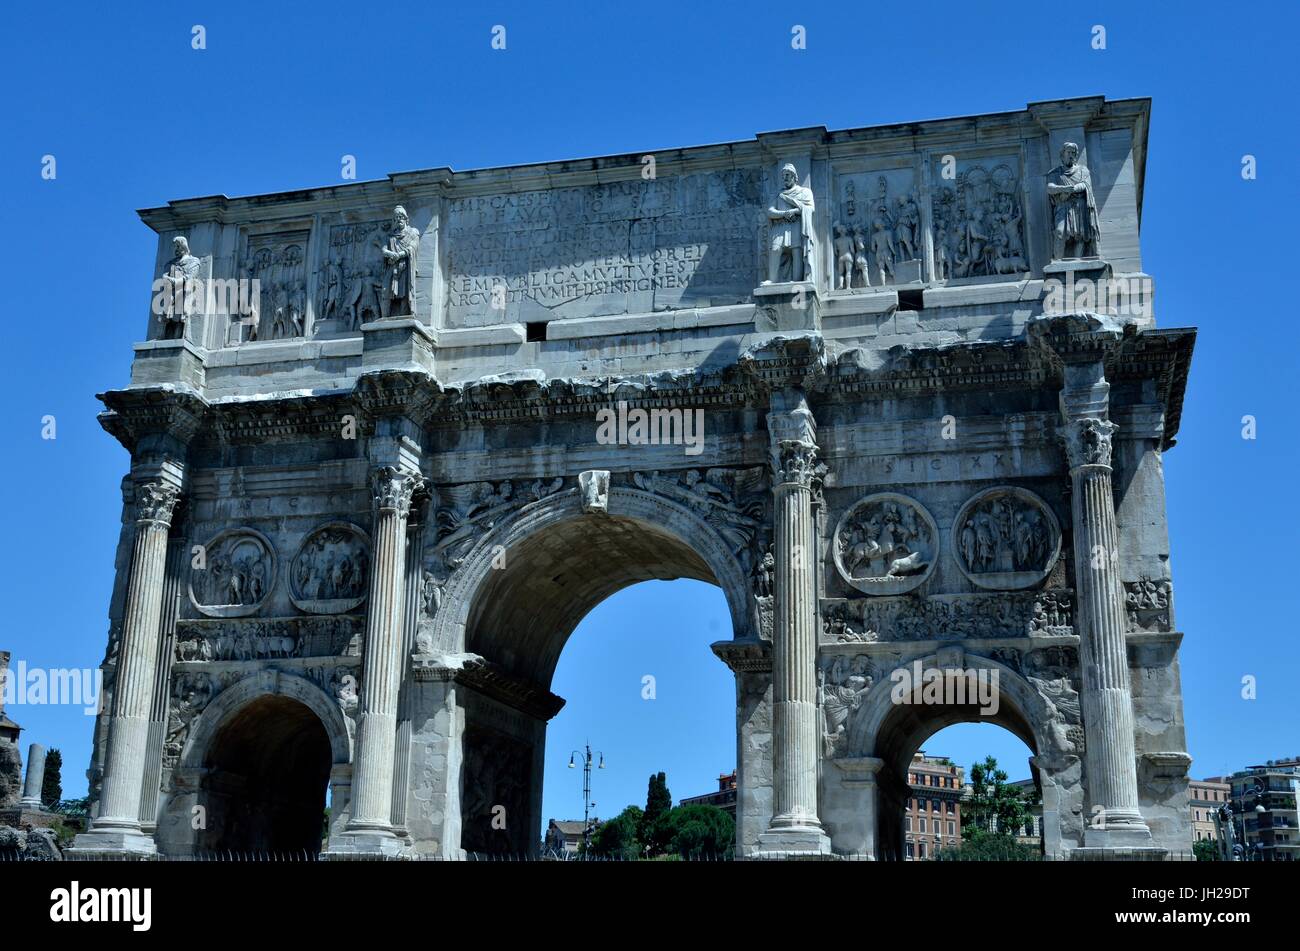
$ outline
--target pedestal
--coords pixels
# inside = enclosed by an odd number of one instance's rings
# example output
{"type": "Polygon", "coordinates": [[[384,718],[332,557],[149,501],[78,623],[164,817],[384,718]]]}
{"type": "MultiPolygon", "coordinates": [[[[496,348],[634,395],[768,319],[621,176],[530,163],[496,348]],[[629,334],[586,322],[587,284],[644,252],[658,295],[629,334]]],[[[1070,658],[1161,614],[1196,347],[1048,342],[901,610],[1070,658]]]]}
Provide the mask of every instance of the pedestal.
{"type": "Polygon", "coordinates": [[[820,329],[820,308],[816,286],[810,282],[785,282],[761,285],[753,290],[753,294],[758,311],[756,318],[756,327],[761,331],[815,331],[820,329]]]}

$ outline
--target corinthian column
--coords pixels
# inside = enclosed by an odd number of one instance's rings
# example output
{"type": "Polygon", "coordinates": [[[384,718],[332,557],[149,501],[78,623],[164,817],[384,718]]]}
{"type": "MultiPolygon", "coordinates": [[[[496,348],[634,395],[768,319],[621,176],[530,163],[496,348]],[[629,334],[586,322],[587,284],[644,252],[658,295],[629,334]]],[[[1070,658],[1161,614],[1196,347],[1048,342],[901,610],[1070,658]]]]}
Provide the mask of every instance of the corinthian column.
{"type": "Polygon", "coordinates": [[[418,475],[390,466],[380,466],[372,473],[375,513],[363,679],[356,740],[351,817],[346,830],[351,844],[343,844],[343,849],[395,851],[401,844],[391,831],[396,720],[400,678],[403,667],[407,522],[413,495],[422,482],[418,475]]]}
{"type": "Polygon", "coordinates": [[[773,745],[774,815],[768,830],[759,836],[758,855],[772,857],[790,854],[829,853],[830,843],[817,817],[818,717],[815,676],[817,637],[816,625],[815,552],[812,507],[813,482],[816,477],[816,423],[800,390],[774,395],[774,410],[767,418],[771,437],[774,497],[773,745]]]}
{"type": "Polygon", "coordinates": [[[1072,483],[1072,512],[1082,680],[1081,703],[1085,736],[1086,785],[1090,807],[1085,847],[1108,848],[1150,845],[1151,836],[1139,810],[1131,687],[1125,638],[1127,615],[1119,571],[1118,532],[1114,506],[1111,460],[1113,435],[1117,427],[1107,419],[1109,390],[1100,361],[1066,367],[1066,385],[1061,395],[1065,442],[1072,483]]]}
{"type": "Polygon", "coordinates": [[[174,486],[160,481],[140,483],[135,489],[136,526],[115,683],[113,711],[108,724],[108,742],[99,812],[89,833],[76,837],[75,850],[102,851],[156,852],[152,838],[142,833],[139,812],[158,654],[160,623],[170,523],[180,493],[174,486]]]}

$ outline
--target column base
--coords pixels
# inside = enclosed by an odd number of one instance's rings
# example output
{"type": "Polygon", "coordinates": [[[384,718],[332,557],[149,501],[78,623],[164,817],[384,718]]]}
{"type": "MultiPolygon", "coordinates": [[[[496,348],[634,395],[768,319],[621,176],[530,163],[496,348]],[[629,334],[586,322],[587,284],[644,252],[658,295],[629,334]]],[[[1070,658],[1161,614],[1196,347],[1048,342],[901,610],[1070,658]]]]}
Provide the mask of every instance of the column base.
{"type": "Polygon", "coordinates": [[[769,829],[759,835],[756,849],[750,857],[757,860],[818,859],[832,859],[830,839],[818,824],[794,824],[787,826],[779,825],[779,818],[769,829]]]}
{"type": "Polygon", "coordinates": [[[383,860],[408,857],[409,853],[409,841],[397,836],[390,831],[376,830],[356,830],[343,833],[330,839],[326,849],[321,855],[322,860],[347,860],[370,859],[383,860]]]}
{"type": "Polygon", "coordinates": [[[1139,815],[1135,816],[1107,814],[1105,828],[1086,827],[1084,831],[1084,850],[1139,850],[1152,848],[1152,838],[1149,828],[1139,815]]]}
{"type": "Polygon", "coordinates": [[[100,859],[112,857],[122,859],[146,859],[155,857],[159,854],[155,840],[138,829],[124,828],[95,829],[78,835],[74,838],[72,845],[63,855],[69,860],[86,859],[100,859]]]}

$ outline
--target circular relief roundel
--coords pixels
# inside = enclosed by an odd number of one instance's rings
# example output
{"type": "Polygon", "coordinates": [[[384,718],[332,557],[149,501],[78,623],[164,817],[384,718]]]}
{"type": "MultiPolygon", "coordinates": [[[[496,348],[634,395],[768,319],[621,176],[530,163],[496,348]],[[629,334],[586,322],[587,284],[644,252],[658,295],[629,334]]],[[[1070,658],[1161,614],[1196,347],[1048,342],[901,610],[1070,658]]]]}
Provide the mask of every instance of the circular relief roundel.
{"type": "Polygon", "coordinates": [[[1030,587],[1044,580],[1054,567],[1060,553],[1061,533],[1057,519],[1045,502],[1031,491],[1007,485],[982,491],[966,502],[958,513],[953,529],[954,558],[960,570],[976,586],[987,589],[1012,590],[1030,587]]]}
{"type": "Polygon", "coordinates": [[[203,558],[191,564],[189,583],[189,596],[194,605],[202,614],[213,617],[242,617],[254,614],[264,603],[275,581],[277,562],[273,547],[265,536],[251,528],[235,528],[220,532],[202,547],[203,558]]]}
{"type": "Polygon", "coordinates": [[[370,564],[369,539],[359,528],[347,522],[331,522],[317,528],[306,536],[290,564],[288,581],[291,599],[298,609],[309,614],[342,614],[360,605],[367,596],[370,564]]]}
{"type": "Polygon", "coordinates": [[[863,498],[845,512],[836,527],[833,547],[836,567],[846,582],[858,590],[874,595],[896,595],[911,591],[925,582],[934,570],[939,548],[939,532],[930,514],[916,500],[894,493],[879,493],[863,498]]]}

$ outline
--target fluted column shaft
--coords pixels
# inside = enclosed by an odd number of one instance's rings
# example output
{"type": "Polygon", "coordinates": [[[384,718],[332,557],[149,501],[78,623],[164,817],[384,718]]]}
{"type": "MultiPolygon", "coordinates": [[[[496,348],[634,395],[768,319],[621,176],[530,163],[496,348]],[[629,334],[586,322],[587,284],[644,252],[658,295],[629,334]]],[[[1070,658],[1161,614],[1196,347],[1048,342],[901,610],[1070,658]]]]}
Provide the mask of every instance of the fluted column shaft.
{"type": "Polygon", "coordinates": [[[117,666],[99,815],[94,821],[94,828],[139,831],[140,800],[157,663],[158,644],[170,522],[179,494],[175,487],[162,482],[149,482],[136,486],[136,529],[117,666]]]}
{"type": "Polygon", "coordinates": [[[171,679],[170,675],[175,647],[175,628],[179,613],[180,582],[185,569],[187,555],[185,539],[176,537],[174,532],[169,541],[166,572],[161,601],[157,660],[142,787],[139,818],[144,829],[156,824],[161,781],[163,749],[170,698],[171,679]]]}
{"type": "Polygon", "coordinates": [[[817,812],[819,736],[816,684],[817,619],[813,490],[821,471],[816,462],[816,424],[802,391],[795,389],[775,394],[768,422],[771,445],[774,494],[773,537],[774,571],[772,755],[774,795],[774,813],[768,830],[759,836],[758,854],[821,853],[829,851],[829,840],[820,825],[817,812]]]}
{"type": "Polygon", "coordinates": [[[362,692],[359,705],[351,818],[347,830],[391,833],[396,717],[403,659],[402,655],[407,533],[407,522],[413,493],[420,484],[419,476],[387,465],[374,471],[375,516],[362,692]]]}
{"type": "Polygon", "coordinates": [[[775,824],[798,825],[816,822],[816,755],[818,739],[815,670],[816,643],[814,589],[810,560],[812,545],[811,486],[796,481],[775,486],[774,556],[775,560],[773,652],[775,824]]]}
{"type": "Polygon", "coordinates": [[[1119,535],[1113,496],[1112,439],[1117,426],[1107,419],[1109,387],[1098,363],[1069,368],[1061,402],[1065,425],[1064,436],[1072,483],[1072,514],[1082,681],[1080,700],[1085,734],[1085,757],[1089,806],[1087,840],[1105,846],[1120,835],[1148,840],[1150,834],[1139,808],[1131,685],[1126,644],[1127,615],[1120,572],[1119,535]]]}

